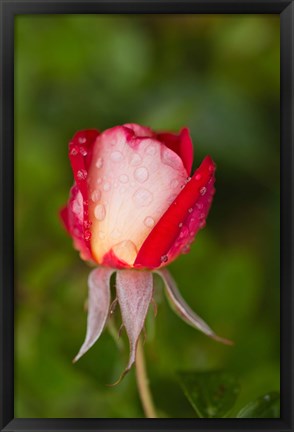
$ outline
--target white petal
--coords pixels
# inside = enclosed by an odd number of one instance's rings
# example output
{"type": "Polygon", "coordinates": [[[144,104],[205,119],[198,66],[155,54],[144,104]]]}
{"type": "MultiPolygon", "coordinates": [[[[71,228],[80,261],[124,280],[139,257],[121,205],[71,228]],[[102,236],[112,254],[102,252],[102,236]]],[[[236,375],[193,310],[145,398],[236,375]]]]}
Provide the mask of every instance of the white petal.
{"type": "Polygon", "coordinates": [[[115,270],[101,267],[92,271],[89,276],[88,281],[89,292],[88,295],[88,306],[87,329],[85,340],[79,352],[72,362],[76,362],[83,354],[90,349],[100,336],[108,316],[110,304],[110,277],[115,270]]]}
{"type": "Polygon", "coordinates": [[[174,280],[167,269],[162,269],[156,271],[163,279],[166,290],[167,297],[172,308],[186,323],[199,330],[208,336],[216,340],[225,344],[231,345],[232,341],[219,337],[189,306],[182,297],[180,293],[174,280]]]}
{"type": "Polygon", "coordinates": [[[122,270],[117,271],[116,280],[116,290],[118,301],[120,306],[123,324],[124,325],[129,339],[130,351],[129,362],[121,378],[127,373],[135,361],[137,344],[141,332],[143,328],[147,312],[152,298],[153,288],[153,279],[152,274],[153,273],[133,270],[122,270]]]}
{"type": "Polygon", "coordinates": [[[132,265],[142,244],[160,218],[180,191],[187,177],[187,173],[179,156],[159,142],[151,138],[138,139],[133,140],[129,138],[122,127],[118,127],[106,131],[98,137],[93,150],[93,160],[89,174],[89,185],[90,195],[99,196],[99,200],[89,200],[89,210],[90,218],[93,223],[91,242],[93,254],[98,262],[102,262],[103,256],[112,249],[117,257],[128,264],[132,265]],[[99,164],[99,169],[95,162],[103,159],[103,165],[99,164]]]}

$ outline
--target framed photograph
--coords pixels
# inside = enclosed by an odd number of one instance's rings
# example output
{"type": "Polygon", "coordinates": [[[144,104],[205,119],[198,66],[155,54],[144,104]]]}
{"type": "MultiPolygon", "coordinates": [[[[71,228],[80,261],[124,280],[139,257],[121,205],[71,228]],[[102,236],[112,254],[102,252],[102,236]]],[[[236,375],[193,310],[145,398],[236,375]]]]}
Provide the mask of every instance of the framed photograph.
{"type": "Polygon", "coordinates": [[[0,254],[1,330],[0,431],[144,431],[293,431],[293,367],[292,277],[293,237],[292,230],[293,64],[293,1],[268,0],[112,1],[22,1],[0,0],[1,54],[1,250],[0,254]]]}

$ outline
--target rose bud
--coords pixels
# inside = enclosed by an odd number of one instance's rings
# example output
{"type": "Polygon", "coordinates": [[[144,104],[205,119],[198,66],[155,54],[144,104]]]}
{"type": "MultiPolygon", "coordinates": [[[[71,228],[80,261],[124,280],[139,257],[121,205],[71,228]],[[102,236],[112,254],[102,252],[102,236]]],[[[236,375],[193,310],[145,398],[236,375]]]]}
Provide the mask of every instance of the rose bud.
{"type": "Polygon", "coordinates": [[[101,133],[96,130],[88,130],[77,132],[69,145],[69,155],[75,181],[70,193],[68,205],[62,209],[61,214],[65,227],[73,238],[74,246],[80,253],[81,258],[100,265],[89,276],[88,318],[86,339],[75,360],[79,359],[95,342],[101,334],[110,312],[110,278],[112,273],[116,271],[116,293],[123,321],[130,342],[130,357],[125,374],[135,361],[137,344],[153,294],[153,285],[152,270],[160,275],[164,282],[168,299],[181,318],[207,335],[224,343],[231,342],[217,336],[204,321],[191,310],[180,295],[173,279],[164,267],[175,259],[179,254],[187,252],[198,231],[204,227],[214,194],[215,165],[210,157],[206,156],[197,170],[190,176],[193,159],[193,147],[188,129],[184,128],[177,134],[167,132],[157,133],[148,128],[135,124],[127,124],[111,128],[101,133]]]}

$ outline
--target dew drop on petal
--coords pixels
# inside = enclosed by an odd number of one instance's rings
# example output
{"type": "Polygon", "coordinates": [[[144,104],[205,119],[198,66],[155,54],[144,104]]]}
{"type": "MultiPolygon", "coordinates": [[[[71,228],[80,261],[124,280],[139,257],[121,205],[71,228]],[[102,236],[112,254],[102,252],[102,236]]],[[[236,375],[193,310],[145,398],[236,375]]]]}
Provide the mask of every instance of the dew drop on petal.
{"type": "Polygon", "coordinates": [[[91,195],[91,198],[93,202],[97,202],[100,198],[101,194],[99,190],[97,189],[93,191],[91,195]]]}
{"type": "Polygon", "coordinates": [[[133,195],[133,200],[137,206],[142,207],[144,207],[150,205],[153,199],[153,196],[151,192],[146,189],[140,188],[141,189],[137,189],[133,195]]]}
{"type": "Polygon", "coordinates": [[[151,155],[155,155],[156,149],[154,145],[150,144],[146,149],[146,154],[151,155]]]}
{"type": "Polygon", "coordinates": [[[76,146],[72,147],[72,148],[70,152],[70,155],[76,156],[78,154],[78,150],[77,146],[76,146]]]}
{"type": "Polygon", "coordinates": [[[86,241],[90,240],[91,236],[91,232],[88,230],[87,229],[84,233],[84,237],[86,241]]]}
{"type": "Polygon", "coordinates": [[[183,226],[179,236],[181,239],[186,238],[189,234],[189,229],[185,226],[183,226]]]}
{"type": "Polygon", "coordinates": [[[142,159],[138,154],[134,154],[131,159],[130,164],[132,166],[137,166],[139,163],[140,165],[140,163],[142,159]]]}
{"type": "Polygon", "coordinates": [[[196,203],[196,207],[199,209],[202,209],[203,208],[203,204],[201,203],[196,203]]]}
{"type": "Polygon", "coordinates": [[[127,183],[129,179],[129,178],[126,174],[122,174],[121,176],[120,174],[119,181],[122,183],[127,183]]]}
{"type": "Polygon", "coordinates": [[[181,223],[183,222],[179,223],[178,227],[179,225],[179,228],[181,228],[183,227],[183,223],[181,223]]]}
{"type": "Polygon", "coordinates": [[[83,208],[82,207],[82,203],[80,199],[75,199],[72,203],[72,210],[76,215],[80,215],[81,212],[83,208]]]}
{"type": "Polygon", "coordinates": [[[151,227],[154,226],[155,222],[153,218],[149,216],[144,219],[144,223],[147,227],[151,227]]]}
{"type": "Polygon", "coordinates": [[[99,157],[96,162],[96,166],[97,168],[101,168],[103,165],[103,159],[100,157],[99,157]]]}
{"type": "Polygon", "coordinates": [[[193,208],[189,208],[188,211],[190,213],[194,212],[193,211],[193,208]]]}
{"type": "Polygon", "coordinates": [[[198,181],[200,180],[202,176],[200,175],[202,174],[198,174],[195,176],[195,180],[198,181]]]}
{"type": "Polygon", "coordinates": [[[103,204],[99,204],[95,207],[94,214],[96,219],[100,221],[102,221],[105,217],[106,213],[105,206],[103,204]]]}
{"type": "Polygon", "coordinates": [[[138,182],[143,183],[148,179],[149,175],[147,168],[143,167],[139,167],[135,170],[134,175],[134,177],[138,182]]]}
{"type": "Polygon", "coordinates": [[[77,172],[77,178],[80,180],[85,180],[87,177],[87,171],[83,169],[79,170],[77,172]]]}
{"type": "Polygon", "coordinates": [[[214,171],[214,165],[210,165],[209,167],[209,171],[212,172],[214,171]]]}
{"type": "Polygon", "coordinates": [[[186,183],[190,182],[191,178],[192,177],[187,177],[186,179],[186,183]]]}
{"type": "Polygon", "coordinates": [[[200,190],[201,197],[202,196],[204,196],[205,195],[207,190],[206,187],[202,187],[200,190]]]}
{"type": "Polygon", "coordinates": [[[161,260],[160,258],[161,263],[166,263],[168,260],[168,256],[166,255],[161,256],[161,260]]]}
{"type": "Polygon", "coordinates": [[[85,147],[80,147],[80,153],[82,156],[86,156],[87,155],[87,151],[85,147]]]}
{"type": "Polygon", "coordinates": [[[123,154],[119,151],[113,151],[110,156],[110,159],[114,162],[120,162],[123,158],[123,154]]]}
{"type": "Polygon", "coordinates": [[[114,245],[112,249],[114,253],[119,259],[128,263],[132,263],[135,261],[137,254],[137,249],[134,243],[130,240],[124,240],[114,245]]]}
{"type": "Polygon", "coordinates": [[[86,142],[86,138],[84,137],[79,137],[78,140],[80,144],[84,144],[86,142]]]}

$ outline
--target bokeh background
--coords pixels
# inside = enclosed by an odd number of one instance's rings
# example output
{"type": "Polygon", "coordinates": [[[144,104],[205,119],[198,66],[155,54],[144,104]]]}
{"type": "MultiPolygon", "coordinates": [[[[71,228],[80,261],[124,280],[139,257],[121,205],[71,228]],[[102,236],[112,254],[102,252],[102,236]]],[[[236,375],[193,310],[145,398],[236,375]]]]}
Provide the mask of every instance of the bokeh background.
{"type": "Polygon", "coordinates": [[[129,349],[124,335],[119,343],[107,330],[90,351],[74,366],[71,361],[84,339],[86,320],[84,305],[87,295],[87,279],[90,269],[79,257],[59,221],[58,212],[67,199],[72,180],[67,149],[68,142],[77,130],[88,128],[104,129],[128,122],[137,122],[155,129],[176,131],[186,124],[190,128],[195,147],[194,170],[207,153],[217,162],[216,194],[206,228],[199,233],[190,253],[169,266],[185,299],[218,333],[235,341],[235,347],[221,346],[185,324],[172,312],[158,286],[158,314],[155,320],[152,315],[148,316],[145,350],[151,388],[161,417],[191,417],[196,416],[176,380],[176,370],[204,370],[225,369],[239,376],[241,392],[232,415],[244,404],[268,391],[279,390],[279,74],[279,17],[274,15],[197,15],[17,16],[16,21],[15,44],[15,236],[16,240],[15,417],[144,417],[137,391],[133,369],[119,386],[112,388],[105,385],[116,380],[126,364],[129,349]]]}

